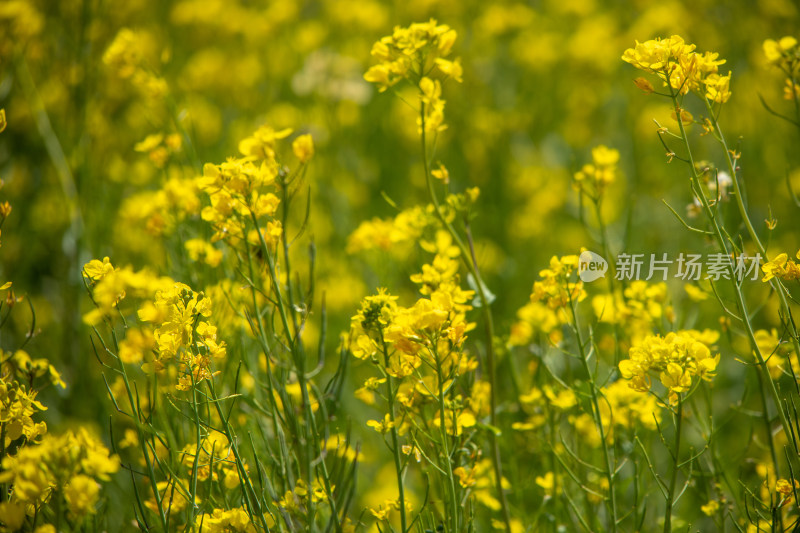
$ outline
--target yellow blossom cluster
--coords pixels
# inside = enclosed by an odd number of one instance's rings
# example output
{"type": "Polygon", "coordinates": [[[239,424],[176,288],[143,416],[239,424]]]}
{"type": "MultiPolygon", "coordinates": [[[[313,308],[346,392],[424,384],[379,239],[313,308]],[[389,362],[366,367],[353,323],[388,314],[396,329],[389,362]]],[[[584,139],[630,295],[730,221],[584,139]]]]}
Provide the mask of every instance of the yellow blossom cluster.
{"type": "MultiPolygon", "coordinates": [[[[465,291],[452,281],[438,279],[434,289],[425,284],[425,274],[419,274],[420,282],[429,293],[429,298],[421,298],[411,307],[407,308],[397,305],[395,296],[390,295],[382,288],[377,295],[366,297],[359,312],[351,319],[350,348],[354,356],[360,359],[377,359],[383,352],[385,346],[392,347],[392,353],[387,364],[381,363],[386,372],[394,377],[399,378],[410,376],[422,363],[423,352],[434,353],[446,364],[459,363],[447,357],[459,348],[465,339],[466,332],[474,326],[466,321],[465,312],[472,307],[467,303],[473,296],[473,291],[465,291]]],[[[438,276],[442,271],[429,266],[438,276]]]]}
{"type": "MultiPolygon", "coordinates": [[[[788,258],[788,254],[781,253],[760,267],[764,273],[762,281],[768,282],[774,278],[780,279],[786,281],[791,281],[800,279],[800,266],[793,260],[788,258]]],[[[795,257],[800,261],[800,251],[799,249],[795,257]]]]}
{"type": "Polygon", "coordinates": [[[792,343],[786,340],[779,338],[777,330],[773,328],[769,330],[760,329],[754,332],[754,337],[760,352],[764,358],[771,378],[776,380],[784,376],[799,375],[800,367],[797,356],[794,352],[792,343]]]}
{"type": "MultiPolygon", "coordinates": [[[[499,511],[501,508],[501,502],[496,498],[495,479],[493,473],[492,464],[489,458],[477,460],[474,465],[465,467],[461,466],[454,469],[453,473],[457,476],[459,484],[462,488],[467,489],[477,502],[494,511],[499,511]]],[[[503,489],[508,490],[512,486],[504,476],[501,481],[503,489]]]]}
{"type": "Polygon", "coordinates": [[[83,276],[89,287],[96,308],[84,315],[83,321],[92,326],[99,324],[103,319],[111,319],[120,312],[119,303],[126,299],[131,300],[152,298],[157,291],[169,287],[173,282],[170,278],[156,276],[148,270],[135,271],[131,267],[115,268],[107,256],[102,261],[95,259],[84,265],[83,276]]]}
{"type": "MultiPolygon", "coordinates": [[[[210,204],[202,209],[201,218],[210,223],[215,231],[211,241],[225,240],[229,244],[236,244],[243,241],[253,246],[260,246],[262,242],[271,248],[279,242],[283,234],[282,223],[274,217],[281,200],[275,193],[278,187],[287,187],[288,169],[280,165],[276,158],[277,143],[293,134],[291,129],[276,130],[265,124],[239,142],[239,150],[245,157],[231,158],[219,165],[208,163],[203,167],[203,176],[199,181],[200,188],[209,196],[210,204]]],[[[313,140],[309,134],[297,136],[291,148],[303,166],[314,154],[313,140]]],[[[199,242],[193,245],[195,256],[205,255],[206,262],[216,262],[217,256],[208,247],[204,247],[201,255],[199,242]]]]}
{"type": "MultiPolygon", "coordinates": [[[[415,206],[401,211],[393,218],[382,219],[378,218],[362,222],[349,237],[346,249],[347,253],[356,253],[367,250],[378,249],[402,256],[406,253],[408,245],[419,242],[423,249],[432,253],[438,253],[436,248],[444,230],[439,229],[440,220],[437,215],[434,204],[423,206],[415,206]],[[436,236],[432,240],[424,236],[432,233],[436,236]]],[[[474,186],[461,193],[447,195],[443,204],[440,205],[440,211],[447,222],[451,224],[458,214],[468,215],[470,210],[480,196],[480,189],[474,186]]],[[[433,176],[442,169],[432,171],[433,176]]],[[[451,242],[450,246],[457,249],[451,242]]]]}
{"type": "Polygon", "coordinates": [[[668,300],[668,291],[667,284],[663,282],[649,282],[642,280],[633,280],[626,286],[624,290],[613,295],[609,294],[600,294],[592,298],[592,305],[595,315],[600,322],[616,324],[623,328],[632,342],[636,343],[649,334],[655,326],[661,323],[663,318],[670,322],[674,317],[674,311],[668,300]]]}
{"type": "Polygon", "coordinates": [[[517,311],[517,320],[511,327],[509,338],[509,346],[523,346],[530,342],[536,333],[540,332],[545,335],[550,343],[556,344],[562,340],[563,336],[561,328],[563,322],[559,314],[542,302],[536,301],[530,301],[517,311]]]}
{"type": "Polygon", "coordinates": [[[617,177],[620,154],[618,150],[606,147],[605,145],[600,145],[592,149],[592,162],[583,166],[580,171],[576,172],[574,175],[575,184],[578,189],[586,191],[586,186],[591,187],[587,192],[594,195],[599,196],[605,189],[609,185],[614,182],[617,177]]]}
{"type": "Polygon", "coordinates": [[[152,324],[154,329],[153,336],[157,347],[155,359],[152,364],[155,372],[163,370],[170,361],[178,361],[179,368],[178,390],[188,390],[205,380],[213,378],[210,368],[212,359],[223,359],[226,354],[226,346],[224,342],[217,339],[217,328],[208,322],[212,312],[211,300],[201,292],[197,293],[185,284],[175,282],[170,288],[157,291],[154,302],[146,302],[137,313],[141,321],[152,324]]]}
{"type": "Polygon", "coordinates": [[[197,468],[197,480],[206,481],[210,476],[213,481],[222,481],[222,485],[229,490],[236,488],[240,482],[239,473],[231,447],[225,435],[214,430],[202,439],[199,446],[193,443],[186,445],[180,453],[182,464],[190,471],[197,468]]]}
{"type": "Polygon", "coordinates": [[[149,34],[132,30],[128,28],[122,28],[118,33],[103,55],[103,62],[120,78],[124,80],[130,80],[137,89],[147,96],[154,98],[164,97],[168,91],[167,81],[153,73],[152,58],[154,45],[149,34]]]}
{"type": "Polygon", "coordinates": [[[0,515],[7,526],[14,530],[24,523],[29,505],[34,511],[53,498],[63,498],[73,519],[81,520],[89,514],[93,514],[100,495],[98,481],[108,481],[111,475],[119,469],[119,458],[113,454],[97,439],[82,428],[75,432],[68,432],[59,436],[45,435],[39,443],[24,446],[14,455],[8,455],[3,459],[0,482],[13,485],[9,501],[1,504],[0,515]]]}
{"type": "Polygon", "coordinates": [[[548,420],[548,412],[551,407],[555,408],[556,412],[565,412],[577,405],[578,399],[571,389],[563,389],[556,391],[551,385],[544,385],[540,387],[533,387],[526,393],[520,395],[519,400],[526,418],[525,422],[516,422],[512,424],[512,428],[518,431],[534,431],[545,425],[548,420]]]}
{"type": "Polygon", "coordinates": [[[0,377],[0,424],[3,428],[4,432],[2,446],[6,448],[23,436],[30,443],[45,433],[47,429],[45,422],[35,422],[32,417],[39,412],[46,410],[45,406],[36,400],[37,392],[33,390],[28,390],[27,386],[14,378],[13,374],[8,373],[4,370],[0,377]]]}
{"type": "Polygon", "coordinates": [[[763,42],[763,50],[769,64],[780,68],[789,78],[790,83],[792,75],[796,75],[800,66],[800,47],[796,38],[791,36],[785,36],[777,40],[768,39],[763,42]]]}
{"type": "Polygon", "coordinates": [[[434,19],[424,23],[414,23],[407,27],[395,27],[392,35],[384,37],[374,44],[371,54],[381,61],[380,63],[371,67],[364,76],[365,80],[378,84],[379,90],[384,91],[404,78],[416,83],[435,71],[441,76],[451,77],[460,82],[462,71],[459,59],[452,61],[443,58],[450,55],[452,47],[457,37],[457,33],[447,25],[438,25],[434,19]]]}
{"type": "MultiPolygon", "coordinates": [[[[682,37],[674,35],[668,38],[659,38],[642,42],[636,41],[635,47],[625,50],[622,59],[640,70],[655,74],[673,91],[682,94],[692,91],[714,103],[726,103],[731,95],[729,87],[732,74],[720,75],[718,67],[727,61],[718,57],[718,53],[706,52],[702,54],[695,52],[696,45],[686,43],[682,37]]],[[[639,79],[636,84],[648,92],[652,92],[652,87],[647,80],[639,79]]]]}
{"type": "Polygon", "coordinates": [[[170,172],[169,176],[160,188],[156,190],[146,190],[133,195],[125,200],[120,207],[120,216],[124,223],[136,227],[143,227],[147,233],[156,237],[172,234],[178,225],[185,220],[200,213],[201,205],[199,180],[195,178],[187,178],[176,172],[170,172]]]}
{"type": "Polygon", "coordinates": [[[283,511],[294,514],[302,514],[310,503],[327,502],[328,496],[321,482],[315,481],[311,488],[303,479],[298,479],[293,490],[287,490],[282,498],[278,501],[278,505],[283,511]]]}
{"type": "Polygon", "coordinates": [[[583,282],[579,280],[575,281],[572,275],[577,273],[579,262],[579,258],[576,254],[560,257],[553,256],[550,261],[549,268],[541,270],[538,275],[543,279],[534,283],[530,301],[545,303],[551,310],[564,309],[581,301],[587,296],[583,286],[583,282]]]}
{"type": "Polygon", "coordinates": [[[142,153],[147,153],[153,164],[158,168],[164,168],[172,155],[180,151],[183,143],[181,136],[177,133],[172,133],[168,135],[161,133],[156,133],[147,136],[146,138],[134,146],[134,151],[142,153]]]}
{"type": "Polygon", "coordinates": [[[377,248],[385,251],[397,250],[400,245],[413,242],[421,236],[426,228],[435,222],[435,212],[432,205],[427,208],[416,206],[399,212],[394,218],[383,219],[377,218],[367,221],[363,221],[349,237],[346,249],[349,254],[377,248]]]}
{"type": "MultiPolygon", "coordinates": [[[[640,427],[653,431],[657,429],[661,419],[661,414],[658,408],[658,401],[653,395],[644,395],[631,388],[626,380],[618,380],[610,385],[599,389],[599,393],[603,397],[603,401],[599,402],[600,415],[607,442],[612,443],[618,430],[633,431],[640,427]]],[[[580,415],[570,417],[570,422],[590,446],[598,446],[602,444],[600,434],[596,423],[591,415],[584,413],[580,415]]]]}
{"type": "Polygon", "coordinates": [[[462,346],[468,331],[475,326],[466,319],[475,291],[461,289],[459,282],[459,251],[448,232],[438,231],[432,241],[423,241],[423,248],[436,254],[430,263],[423,265],[422,271],[410,277],[419,287],[421,296],[411,308],[397,305],[397,298],[380,289],[376,295],[366,297],[359,311],[351,320],[349,347],[355,357],[373,362],[382,375],[368,379],[356,394],[367,403],[374,404],[376,392],[391,380],[387,394],[393,395],[389,402],[400,406],[400,414],[386,413],[382,420],[370,420],[367,425],[383,435],[395,430],[401,436],[416,427],[428,427],[455,437],[462,435],[465,429],[475,427],[480,416],[488,415],[490,390],[485,382],[475,381],[471,390],[457,387],[458,378],[477,369],[477,361],[463,352],[462,346]],[[426,410],[428,405],[434,405],[436,410],[426,410]]]}
{"type": "MultiPolygon", "coordinates": [[[[392,512],[400,510],[400,501],[396,499],[387,499],[381,504],[374,508],[369,509],[371,514],[379,521],[389,521],[392,512]]],[[[412,505],[406,501],[405,506],[407,512],[411,512],[413,509],[412,505]]]]}
{"type": "Polygon", "coordinates": [[[377,85],[381,92],[403,80],[407,80],[419,89],[421,109],[418,125],[421,132],[438,132],[444,130],[444,112],[445,102],[441,97],[441,79],[453,79],[458,82],[462,81],[462,67],[459,59],[451,60],[445,59],[450,54],[457,35],[448,25],[439,25],[433,19],[428,22],[411,24],[407,27],[395,27],[393,35],[384,37],[373,45],[371,54],[381,62],[371,67],[364,75],[364,79],[377,85]]]}
{"type": "Polygon", "coordinates": [[[668,390],[670,403],[674,405],[679,402],[681,395],[690,391],[693,384],[693,378],[709,381],[714,377],[720,356],[712,356],[711,347],[719,339],[719,333],[709,330],[701,332],[694,330],[685,330],[677,332],[670,332],[666,336],[654,335],[649,336],[629,350],[629,358],[620,361],[619,366],[622,377],[630,381],[629,386],[639,392],[648,392],[651,388],[651,373],[657,374],[663,386],[668,390]]]}
{"type": "MultiPolygon", "coordinates": [[[[211,224],[215,231],[211,241],[226,240],[237,242],[247,239],[250,244],[257,245],[261,242],[255,230],[247,231],[251,216],[258,218],[266,216],[270,219],[261,233],[269,246],[276,243],[283,233],[280,221],[271,219],[275,213],[280,202],[279,198],[269,190],[276,180],[278,173],[278,166],[274,160],[264,161],[258,164],[250,157],[245,158],[230,158],[220,165],[208,164],[204,166],[204,179],[201,187],[210,197],[210,205],[202,209],[202,218],[211,224]]],[[[267,149],[267,145],[261,145],[259,149],[263,151],[267,149]]],[[[255,146],[247,149],[257,150],[255,146]]]]}
{"type": "Polygon", "coordinates": [[[258,530],[251,520],[246,510],[241,507],[230,509],[214,509],[211,514],[202,514],[196,517],[195,522],[195,527],[209,533],[256,533],[258,530]]]}
{"type": "Polygon", "coordinates": [[[193,261],[201,261],[212,267],[217,267],[222,262],[223,256],[223,252],[204,239],[190,239],[183,243],[189,257],[193,261]]]}

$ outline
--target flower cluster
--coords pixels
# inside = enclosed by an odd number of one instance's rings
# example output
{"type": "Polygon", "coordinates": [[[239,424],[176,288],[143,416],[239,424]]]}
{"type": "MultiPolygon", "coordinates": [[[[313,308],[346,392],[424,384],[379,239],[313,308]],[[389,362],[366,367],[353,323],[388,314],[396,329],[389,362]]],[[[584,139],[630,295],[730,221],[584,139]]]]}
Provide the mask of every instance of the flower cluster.
{"type": "Polygon", "coordinates": [[[573,274],[577,273],[580,258],[576,255],[568,255],[560,258],[553,256],[550,261],[549,268],[541,270],[538,275],[543,279],[534,283],[530,301],[546,303],[549,308],[554,310],[567,308],[572,304],[582,301],[586,296],[582,280],[573,281],[573,274]]]}
{"type": "Polygon", "coordinates": [[[434,354],[447,364],[458,363],[450,358],[466,338],[465,333],[474,326],[466,321],[465,313],[472,308],[468,303],[474,295],[473,291],[466,291],[460,288],[453,278],[457,269],[457,261],[437,255],[432,265],[425,265],[422,273],[412,276],[421,286],[420,290],[430,298],[419,298],[414,305],[408,308],[397,305],[397,297],[389,294],[382,288],[376,295],[365,297],[359,312],[351,319],[350,350],[358,359],[370,359],[380,363],[386,373],[396,378],[403,378],[411,375],[422,365],[424,357],[434,354]],[[378,361],[387,346],[393,349],[387,363],[378,361]]]}
{"type": "Polygon", "coordinates": [[[544,385],[540,387],[533,387],[526,393],[519,396],[519,401],[526,418],[525,422],[516,422],[512,424],[512,428],[518,431],[536,431],[547,423],[550,411],[555,408],[556,412],[566,412],[578,404],[578,399],[573,391],[569,389],[555,390],[551,385],[544,385]]]}
{"type": "Polygon", "coordinates": [[[658,335],[646,337],[641,343],[632,347],[629,351],[629,358],[621,361],[619,367],[622,377],[630,381],[629,386],[638,392],[648,392],[651,388],[651,373],[657,374],[663,386],[668,389],[670,403],[674,405],[678,403],[682,394],[688,392],[693,384],[693,378],[709,381],[714,377],[720,355],[712,356],[711,347],[719,339],[719,333],[708,330],[701,332],[692,330],[667,333],[665,337],[658,335]]]}
{"type": "MultiPolygon", "coordinates": [[[[19,367],[16,361],[22,352],[18,352],[12,358],[4,353],[0,356],[4,358],[0,372],[0,425],[3,429],[3,440],[0,444],[3,448],[7,448],[19,439],[24,438],[28,442],[33,442],[48,431],[45,422],[35,422],[32,417],[42,411],[47,410],[45,406],[36,400],[37,391],[31,389],[25,384],[33,381],[19,371],[19,367]]],[[[58,381],[63,386],[59,376],[58,381]]],[[[53,376],[58,376],[56,372],[53,376]]]]}
{"type": "Polygon", "coordinates": [[[170,278],[156,276],[148,270],[135,271],[130,266],[123,268],[115,268],[107,256],[102,261],[95,259],[84,265],[83,276],[89,287],[96,308],[84,315],[84,322],[93,326],[105,319],[111,319],[122,312],[119,308],[121,302],[152,298],[157,291],[168,287],[174,282],[170,278]]]}
{"type": "Polygon", "coordinates": [[[435,19],[425,23],[414,23],[407,27],[395,27],[393,34],[383,38],[374,44],[371,53],[381,62],[369,69],[364,75],[364,79],[377,85],[381,92],[405,79],[417,87],[419,91],[422,111],[418,124],[424,132],[438,132],[446,128],[443,122],[445,101],[441,97],[441,80],[451,78],[458,82],[462,82],[462,68],[459,59],[451,60],[445,59],[450,53],[457,36],[456,32],[446,25],[438,25],[435,19]]]}
{"type": "MultiPolygon", "coordinates": [[[[201,217],[211,224],[215,231],[211,241],[226,240],[230,245],[243,241],[255,246],[260,246],[262,241],[270,248],[279,242],[283,234],[282,224],[274,216],[281,201],[274,192],[277,186],[287,186],[287,169],[279,164],[276,158],[277,142],[293,134],[291,129],[276,130],[266,125],[260,127],[250,136],[240,141],[238,150],[245,156],[241,158],[230,158],[225,162],[218,165],[209,163],[204,166],[200,187],[209,197],[210,205],[202,209],[201,217]],[[257,230],[251,225],[256,224],[257,230]]],[[[309,134],[299,136],[293,141],[292,149],[301,164],[305,164],[314,154],[313,140],[309,134]]]]}
{"type": "Polygon", "coordinates": [[[217,340],[217,328],[206,321],[212,314],[211,300],[201,292],[197,293],[185,284],[175,283],[171,288],[157,291],[154,302],[147,302],[138,312],[140,320],[152,324],[154,328],[153,337],[157,346],[153,369],[157,372],[163,369],[171,361],[178,361],[180,375],[177,386],[178,390],[188,390],[205,380],[213,378],[210,369],[211,360],[224,358],[226,354],[225,342],[217,340]]]}
{"type": "Polygon", "coordinates": [[[134,146],[134,151],[142,153],[147,153],[153,164],[158,168],[164,168],[172,155],[182,150],[182,139],[180,134],[174,133],[165,136],[163,133],[155,133],[149,135],[143,140],[134,146]]]}
{"type": "MultiPolygon", "coordinates": [[[[771,260],[761,266],[764,275],[762,279],[763,282],[768,282],[774,278],[780,279],[785,281],[800,280],[800,266],[793,260],[789,259],[787,253],[781,253],[771,260]]],[[[800,250],[796,253],[796,258],[800,261],[800,250]]]]}
{"type": "Polygon", "coordinates": [[[588,192],[598,196],[604,191],[607,186],[614,182],[617,177],[618,170],[617,166],[620,158],[620,154],[618,150],[600,145],[592,149],[592,163],[584,165],[580,170],[574,174],[575,186],[581,190],[586,191],[586,186],[591,187],[588,192]]]}
{"type": "Polygon", "coordinates": [[[120,216],[126,225],[136,227],[143,227],[147,234],[158,237],[172,234],[183,221],[200,213],[201,203],[199,182],[198,178],[188,178],[172,172],[158,190],[146,190],[132,195],[123,202],[120,208],[120,216]]]}
{"type": "Polygon", "coordinates": [[[592,298],[592,305],[595,315],[600,322],[615,324],[623,328],[633,343],[638,342],[650,333],[656,325],[660,324],[663,318],[670,322],[674,317],[674,310],[668,302],[668,291],[667,284],[663,282],[654,283],[641,280],[632,280],[624,290],[614,295],[608,294],[601,294],[592,298]]]}
{"type": "Polygon", "coordinates": [[[230,509],[216,509],[210,514],[202,514],[195,519],[195,527],[199,530],[205,531],[209,533],[227,533],[231,532],[256,533],[258,530],[251,520],[246,510],[241,507],[230,509]]]}
{"type": "Polygon", "coordinates": [[[376,218],[367,221],[363,221],[349,237],[346,249],[349,254],[377,248],[385,251],[393,251],[401,249],[399,245],[412,243],[422,235],[425,229],[434,224],[436,220],[433,206],[424,207],[416,206],[399,212],[394,218],[384,219],[376,218]]]}
{"type": "Polygon", "coordinates": [[[34,514],[47,502],[53,498],[63,498],[73,519],[81,520],[86,516],[95,512],[95,506],[100,496],[98,481],[108,481],[111,475],[119,469],[119,458],[113,454],[97,439],[82,428],[75,433],[71,431],[59,436],[46,435],[38,444],[23,446],[16,455],[7,456],[3,459],[0,483],[9,483],[13,486],[9,501],[0,504],[0,515],[8,528],[15,530],[25,523],[29,505],[34,514]]]}
{"type": "Polygon", "coordinates": [[[128,28],[122,28],[103,55],[103,62],[114,71],[117,76],[124,80],[130,80],[136,88],[146,95],[155,98],[163,97],[168,91],[167,81],[153,73],[150,57],[155,54],[151,36],[145,33],[134,31],[128,28]]]}
{"type": "Polygon", "coordinates": [[[192,443],[185,446],[180,454],[182,463],[189,472],[197,468],[197,480],[206,482],[210,477],[212,481],[222,481],[222,485],[229,490],[236,488],[240,482],[238,470],[230,444],[224,434],[214,431],[201,440],[200,445],[192,443]]]}
{"type": "Polygon", "coordinates": [[[763,44],[763,50],[769,64],[777,67],[786,75],[784,91],[784,98],[787,100],[795,100],[800,99],[800,84],[797,83],[797,77],[800,70],[800,47],[796,38],[790,36],[786,36],[776,41],[771,39],[765,40],[763,44]]]}
{"type": "Polygon", "coordinates": [[[754,337],[759,350],[765,361],[771,378],[777,380],[783,376],[797,376],[800,371],[800,364],[798,364],[797,354],[794,353],[792,343],[781,339],[776,329],[766,330],[761,329],[754,332],[754,337]]]}
{"type": "MultiPolygon", "coordinates": [[[[682,94],[692,91],[712,102],[719,103],[726,103],[731,95],[729,87],[732,74],[720,75],[719,66],[725,63],[725,59],[719,59],[719,53],[706,52],[702,54],[695,52],[696,45],[686,43],[682,37],[674,35],[668,38],[649,40],[641,43],[637,41],[635,47],[625,50],[622,59],[640,70],[655,74],[673,91],[682,94]]],[[[652,86],[645,79],[637,79],[637,85],[648,92],[652,92],[652,86]]]]}
{"type": "MultiPolygon", "coordinates": [[[[657,399],[651,395],[643,395],[630,387],[626,381],[619,380],[599,390],[605,401],[599,402],[600,415],[608,444],[615,441],[615,435],[618,430],[629,431],[642,427],[648,430],[656,430],[661,420],[657,399]]],[[[597,426],[591,415],[585,413],[577,416],[570,417],[570,422],[590,446],[598,446],[602,444],[597,426]]]]}
{"type": "Polygon", "coordinates": [[[764,53],[769,64],[779,67],[788,74],[795,73],[800,66],[800,47],[796,38],[789,36],[785,36],[777,40],[770,39],[764,40],[763,47],[764,53]]]}
{"type": "Polygon", "coordinates": [[[424,23],[414,23],[407,27],[395,27],[392,35],[384,37],[373,45],[371,54],[381,61],[380,63],[371,67],[364,76],[366,80],[377,84],[381,92],[404,79],[412,80],[417,83],[434,71],[446,77],[452,77],[460,82],[462,72],[459,59],[452,61],[443,58],[448,56],[457,37],[457,33],[447,25],[438,25],[434,19],[424,23]]]}
{"type": "Polygon", "coordinates": [[[423,296],[410,307],[397,305],[396,298],[382,289],[375,295],[366,297],[358,313],[351,319],[350,350],[356,358],[373,361],[381,373],[381,378],[368,378],[358,396],[373,404],[375,391],[388,379],[397,380],[396,398],[391,398],[402,406],[404,415],[393,421],[387,413],[383,421],[371,421],[367,424],[380,433],[386,433],[395,426],[401,435],[415,424],[430,425],[454,436],[460,436],[465,428],[475,426],[478,416],[483,414],[487,405],[485,388],[475,384],[471,395],[457,394],[454,385],[457,378],[477,368],[477,361],[464,353],[462,347],[468,331],[475,326],[466,320],[466,312],[470,310],[474,291],[462,289],[459,284],[459,253],[447,232],[440,231],[435,242],[426,243],[426,249],[437,252],[432,263],[423,265],[422,272],[410,276],[423,296]],[[426,404],[435,403],[439,397],[439,410],[425,416],[422,410],[426,404]]]}
{"type": "MultiPolygon", "coordinates": [[[[211,224],[215,231],[212,241],[225,239],[237,242],[246,239],[252,245],[260,244],[258,234],[254,229],[248,232],[247,228],[251,217],[268,217],[268,222],[262,233],[266,242],[271,245],[277,242],[282,234],[282,227],[280,221],[272,219],[280,202],[279,198],[270,190],[276,179],[279,171],[277,163],[272,159],[266,160],[258,164],[250,157],[244,158],[231,158],[219,165],[206,164],[203,170],[205,179],[202,183],[202,189],[209,195],[210,205],[202,209],[202,218],[211,224]]],[[[244,147],[250,152],[270,153],[272,149],[269,144],[262,143],[244,147]]]]}

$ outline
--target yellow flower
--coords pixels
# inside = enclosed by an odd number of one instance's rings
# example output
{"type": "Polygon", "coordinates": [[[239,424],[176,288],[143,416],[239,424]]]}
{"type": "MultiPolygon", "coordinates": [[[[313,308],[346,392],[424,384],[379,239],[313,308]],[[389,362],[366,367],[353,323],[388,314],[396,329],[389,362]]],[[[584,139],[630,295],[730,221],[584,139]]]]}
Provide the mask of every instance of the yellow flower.
{"type": "Polygon", "coordinates": [[[694,302],[699,302],[708,299],[709,296],[707,292],[694,285],[685,285],[684,288],[685,291],[690,300],[694,302]]]}
{"type": "MultiPolygon", "coordinates": [[[[800,266],[793,260],[789,260],[787,253],[782,253],[766,263],[761,267],[764,274],[763,281],[767,282],[775,277],[786,281],[790,281],[800,279],[800,266]]],[[[800,250],[797,255],[800,256],[800,250]]]]}
{"type": "Polygon", "coordinates": [[[392,422],[388,413],[384,417],[384,421],[371,420],[367,421],[366,425],[372,428],[379,433],[384,434],[394,427],[394,422],[392,422]]]}
{"type": "Polygon", "coordinates": [[[109,257],[104,257],[102,261],[94,259],[85,264],[83,270],[83,276],[93,281],[100,281],[107,275],[115,270],[115,269],[111,263],[109,257]]]}
{"type": "Polygon", "coordinates": [[[712,516],[717,513],[720,507],[718,500],[711,500],[705,504],[701,506],[701,510],[704,514],[708,516],[712,516]]]}
{"type": "Polygon", "coordinates": [[[552,496],[555,492],[556,482],[556,478],[553,472],[548,472],[543,476],[536,476],[535,481],[536,485],[542,488],[547,496],[552,496]]]}
{"type": "Polygon", "coordinates": [[[293,132],[290,128],[275,131],[272,127],[264,125],[258,128],[251,136],[244,139],[239,143],[239,149],[242,154],[260,159],[271,160],[275,158],[275,152],[274,150],[276,141],[286,138],[293,132]]]}
{"type": "Polygon", "coordinates": [[[775,492],[776,492],[784,496],[788,496],[793,493],[794,489],[798,487],[798,484],[796,480],[793,483],[786,479],[781,478],[776,481],[775,492]]]}
{"type": "MultiPolygon", "coordinates": [[[[195,526],[199,529],[202,525],[202,530],[211,533],[255,533],[257,530],[245,509],[239,507],[228,510],[220,509],[215,509],[210,515],[206,514],[198,516],[195,520],[195,526]]],[[[273,522],[271,517],[265,516],[269,525],[273,522]]]]}
{"type": "Polygon", "coordinates": [[[313,157],[314,153],[313,137],[309,134],[299,135],[293,142],[292,148],[295,155],[301,163],[305,163],[313,157]]]}
{"type": "Polygon", "coordinates": [[[11,531],[16,531],[22,528],[26,518],[26,506],[19,503],[7,501],[0,503],[0,514],[3,518],[3,522],[7,529],[11,531]]]}
{"type": "Polygon", "coordinates": [[[450,180],[449,177],[449,173],[445,166],[440,163],[438,169],[431,170],[431,175],[435,178],[441,181],[445,184],[448,184],[450,180]]]}
{"type": "Polygon", "coordinates": [[[88,514],[94,514],[100,488],[99,484],[90,477],[82,474],[72,478],[64,489],[64,495],[69,507],[69,513],[74,517],[82,517],[88,514]]]}
{"type": "Polygon", "coordinates": [[[712,358],[709,346],[718,340],[718,333],[708,330],[701,333],[692,329],[667,334],[664,338],[658,335],[645,337],[643,341],[630,348],[629,357],[618,364],[622,378],[630,380],[630,387],[639,392],[649,392],[651,383],[648,375],[650,371],[658,372],[661,383],[668,389],[671,404],[678,403],[679,395],[691,388],[693,376],[709,382],[713,378],[719,361],[719,353],[712,358]]]}
{"type": "MultiPolygon", "coordinates": [[[[649,40],[642,43],[637,41],[635,47],[625,50],[622,59],[640,70],[656,74],[665,84],[678,93],[683,94],[693,91],[715,103],[725,103],[730,97],[730,73],[726,76],[719,76],[718,67],[726,62],[719,58],[717,53],[707,52],[700,54],[695,52],[695,45],[685,43],[682,37],[675,35],[668,38],[649,40]]],[[[644,79],[635,83],[646,92],[651,92],[644,79]]]]}
{"type": "Polygon", "coordinates": [[[785,36],[777,41],[770,39],[765,40],[763,44],[763,50],[768,62],[771,64],[779,64],[787,52],[794,48],[797,44],[797,40],[793,37],[789,36],[785,36]]]}
{"type": "Polygon", "coordinates": [[[7,127],[6,112],[4,108],[0,108],[0,133],[4,131],[7,127]]]}

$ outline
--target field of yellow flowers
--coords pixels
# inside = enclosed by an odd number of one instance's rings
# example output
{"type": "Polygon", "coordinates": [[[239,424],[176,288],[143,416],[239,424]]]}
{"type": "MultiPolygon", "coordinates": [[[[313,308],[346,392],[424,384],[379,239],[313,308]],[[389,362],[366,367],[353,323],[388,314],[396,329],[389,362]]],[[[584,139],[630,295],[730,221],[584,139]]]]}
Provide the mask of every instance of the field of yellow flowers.
{"type": "Polygon", "coordinates": [[[2,0],[0,15],[0,532],[116,531],[386,533],[800,531],[800,32],[800,8],[794,0],[535,1],[379,0],[2,0]]]}

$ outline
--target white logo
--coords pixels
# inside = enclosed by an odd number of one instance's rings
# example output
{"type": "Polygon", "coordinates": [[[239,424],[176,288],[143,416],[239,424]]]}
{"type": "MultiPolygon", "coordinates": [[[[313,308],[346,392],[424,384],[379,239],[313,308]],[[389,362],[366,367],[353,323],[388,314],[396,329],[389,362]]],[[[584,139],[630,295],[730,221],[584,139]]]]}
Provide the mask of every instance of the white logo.
{"type": "Polygon", "coordinates": [[[608,263],[602,256],[588,250],[585,250],[580,254],[579,259],[578,273],[580,278],[583,282],[592,282],[604,276],[608,269],[608,263]]]}

